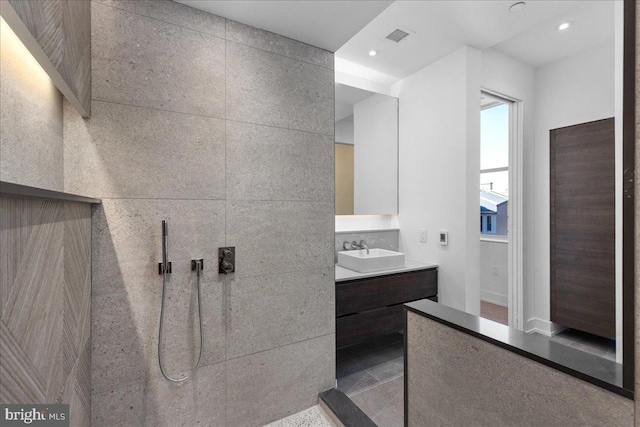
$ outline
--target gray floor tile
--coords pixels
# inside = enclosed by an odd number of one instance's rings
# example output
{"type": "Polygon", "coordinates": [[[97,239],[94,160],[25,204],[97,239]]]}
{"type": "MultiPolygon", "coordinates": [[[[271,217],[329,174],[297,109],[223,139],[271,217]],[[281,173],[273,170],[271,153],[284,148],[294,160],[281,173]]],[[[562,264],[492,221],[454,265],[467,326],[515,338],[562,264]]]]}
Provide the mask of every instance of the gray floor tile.
{"type": "Polygon", "coordinates": [[[337,379],[338,389],[344,392],[348,396],[354,395],[379,383],[374,377],[364,370],[359,370],[337,379]]]}
{"type": "Polygon", "coordinates": [[[366,370],[368,373],[378,380],[382,382],[388,381],[401,375],[403,375],[404,369],[404,364],[402,359],[396,359],[389,361],[378,364],[371,367],[366,370]]]}
{"type": "Polygon", "coordinates": [[[379,384],[360,393],[350,396],[353,402],[380,426],[403,426],[404,398],[404,376],[379,384]]]}

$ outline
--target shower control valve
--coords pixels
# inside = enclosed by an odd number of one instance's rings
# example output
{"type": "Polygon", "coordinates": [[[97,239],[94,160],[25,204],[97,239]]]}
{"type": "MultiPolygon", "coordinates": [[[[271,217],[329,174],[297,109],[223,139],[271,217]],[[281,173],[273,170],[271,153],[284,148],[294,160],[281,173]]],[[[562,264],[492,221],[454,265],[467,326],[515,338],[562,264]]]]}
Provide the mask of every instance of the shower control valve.
{"type": "Polygon", "coordinates": [[[226,247],[222,248],[219,248],[219,273],[226,274],[235,272],[235,247],[226,247]]]}
{"type": "MultiPolygon", "coordinates": [[[[158,271],[161,276],[164,272],[165,274],[165,268],[163,263],[158,263],[158,271]]],[[[171,262],[167,262],[166,272],[167,274],[171,274],[172,272],[172,264],[171,262]]]]}

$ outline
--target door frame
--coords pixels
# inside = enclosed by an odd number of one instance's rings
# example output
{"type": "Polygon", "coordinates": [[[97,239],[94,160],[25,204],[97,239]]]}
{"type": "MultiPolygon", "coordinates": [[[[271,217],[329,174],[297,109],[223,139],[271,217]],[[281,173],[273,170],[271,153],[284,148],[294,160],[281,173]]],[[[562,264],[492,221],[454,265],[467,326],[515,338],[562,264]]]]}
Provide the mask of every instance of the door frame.
{"type": "Polygon", "coordinates": [[[500,101],[509,104],[509,165],[508,237],[507,241],[508,249],[508,325],[522,331],[524,327],[524,286],[523,263],[523,169],[524,134],[523,124],[524,118],[522,100],[513,97],[481,86],[481,92],[500,101]]]}

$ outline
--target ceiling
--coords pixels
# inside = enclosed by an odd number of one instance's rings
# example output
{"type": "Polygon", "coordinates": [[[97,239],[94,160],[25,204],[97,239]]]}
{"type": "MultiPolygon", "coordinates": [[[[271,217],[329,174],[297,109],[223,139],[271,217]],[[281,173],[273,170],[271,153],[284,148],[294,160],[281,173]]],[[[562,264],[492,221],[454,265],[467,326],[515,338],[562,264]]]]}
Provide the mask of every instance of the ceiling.
{"type": "Polygon", "coordinates": [[[355,64],[398,79],[406,77],[466,45],[482,50],[492,48],[534,67],[550,62],[564,56],[584,50],[590,46],[613,39],[614,1],[577,0],[561,1],[526,0],[526,9],[516,13],[509,12],[509,6],[519,0],[473,1],[397,1],[380,14],[340,49],[336,53],[336,70],[341,63],[355,64]],[[398,44],[385,40],[385,36],[398,27],[411,34],[398,44]],[[576,24],[565,33],[557,32],[554,27],[565,20],[572,20],[576,24]],[[367,54],[373,48],[379,53],[373,57],[367,54]]]}
{"type": "Polygon", "coordinates": [[[215,0],[174,0],[180,3],[248,25],[262,29],[318,47],[329,51],[334,52],[343,45],[393,2],[388,0],[315,0],[311,1],[271,0],[229,0],[225,1],[215,0]]]}
{"type": "Polygon", "coordinates": [[[335,84],[335,120],[339,121],[349,116],[353,115],[353,106],[357,103],[375,94],[368,91],[338,83],[335,84]]]}

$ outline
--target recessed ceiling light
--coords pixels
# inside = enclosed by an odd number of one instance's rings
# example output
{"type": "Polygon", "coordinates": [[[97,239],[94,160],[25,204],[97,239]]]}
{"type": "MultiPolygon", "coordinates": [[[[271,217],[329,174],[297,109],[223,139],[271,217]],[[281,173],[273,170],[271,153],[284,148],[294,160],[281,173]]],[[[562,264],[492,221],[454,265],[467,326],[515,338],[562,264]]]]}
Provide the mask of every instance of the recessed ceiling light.
{"type": "Polygon", "coordinates": [[[524,2],[517,2],[510,6],[509,11],[513,13],[519,12],[523,10],[526,6],[526,3],[524,2]]]}
{"type": "Polygon", "coordinates": [[[566,30],[571,27],[574,23],[571,21],[567,21],[558,25],[555,29],[559,31],[563,31],[566,30]]]}
{"type": "Polygon", "coordinates": [[[370,50],[369,52],[369,56],[375,56],[377,55],[377,51],[375,50],[370,50]]]}

